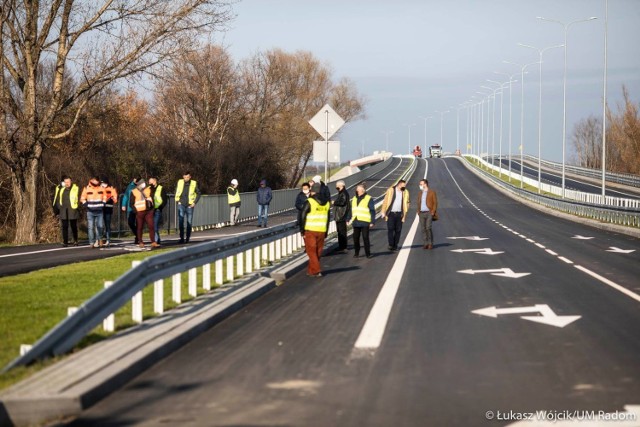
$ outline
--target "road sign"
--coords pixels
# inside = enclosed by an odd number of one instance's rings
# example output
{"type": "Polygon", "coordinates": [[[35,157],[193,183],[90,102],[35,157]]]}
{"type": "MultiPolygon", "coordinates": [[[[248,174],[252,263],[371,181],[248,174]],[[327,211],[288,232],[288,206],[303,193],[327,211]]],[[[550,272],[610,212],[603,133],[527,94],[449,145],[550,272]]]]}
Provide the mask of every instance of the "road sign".
{"type": "Polygon", "coordinates": [[[327,149],[325,141],[314,141],[313,146],[313,162],[324,162],[327,158],[327,150],[328,152],[328,162],[336,163],[340,163],[340,141],[328,141],[328,151],[327,149]]]}
{"type": "Polygon", "coordinates": [[[473,310],[472,313],[484,316],[496,318],[500,315],[513,314],[540,313],[540,316],[521,316],[522,319],[558,327],[562,328],[575,321],[581,318],[581,316],[558,316],[547,304],[538,304],[534,306],[524,307],[498,308],[494,306],[476,310],[473,310]]]}
{"type": "Polygon", "coordinates": [[[488,248],[483,248],[481,249],[461,249],[451,250],[451,252],[461,253],[470,252],[487,255],[495,255],[505,253],[501,251],[493,251],[492,249],[488,248]]]}
{"type": "Polygon", "coordinates": [[[345,121],[326,103],[322,108],[308,123],[327,141],[344,125],[345,121]]]}
{"type": "Polygon", "coordinates": [[[498,269],[476,270],[470,269],[457,271],[458,273],[474,275],[477,274],[488,273],[497,276],[513,278],[518,278],[526,276],[532,273],[516,273],[509,268],[502,268],[498,269]]]}

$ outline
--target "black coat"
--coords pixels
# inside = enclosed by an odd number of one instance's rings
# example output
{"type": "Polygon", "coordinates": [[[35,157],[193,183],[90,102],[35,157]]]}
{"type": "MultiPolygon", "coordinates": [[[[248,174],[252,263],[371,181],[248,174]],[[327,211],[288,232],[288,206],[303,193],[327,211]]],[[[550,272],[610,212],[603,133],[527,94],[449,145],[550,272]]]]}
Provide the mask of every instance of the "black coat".
{"type": "Polygon", "coordinates": [[[320,203],[323,204],[326,202],[330,202],[331,198],[331,196],[329,188],[323,181],[320,182],[321,188],[320,186],[320,191],[317,196],[320,203]]]}
{"type": "Polygon", "coordinates": [[[298,212],[297,219],[299,225],[301,222],[301,214],[305,204],[307,201],[308,196],[306,195],[301,191],[300,192],[296,197],[295,206],[298,212]]]}
{"type": "Polygon", "coordinates": [[[351,206],[349,194],[346,188],[341,191],[339,191],[334,202],[334,220],[337,222],[345,222],[351,220],[351,206]]]}

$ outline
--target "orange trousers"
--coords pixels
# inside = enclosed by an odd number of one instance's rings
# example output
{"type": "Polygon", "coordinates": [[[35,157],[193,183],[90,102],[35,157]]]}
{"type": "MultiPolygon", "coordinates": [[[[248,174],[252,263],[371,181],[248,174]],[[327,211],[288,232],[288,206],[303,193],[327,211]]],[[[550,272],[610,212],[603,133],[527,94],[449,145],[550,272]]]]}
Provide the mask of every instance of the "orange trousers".
{"type": "Polygon", "coordinates": [[[315,275],[321,272],[320,259],[323,249],[325,237],[325,232],[305,231],[304,237],[305,245],[305,249],[309,259],[307,273],[311,275],[315,275]]]}

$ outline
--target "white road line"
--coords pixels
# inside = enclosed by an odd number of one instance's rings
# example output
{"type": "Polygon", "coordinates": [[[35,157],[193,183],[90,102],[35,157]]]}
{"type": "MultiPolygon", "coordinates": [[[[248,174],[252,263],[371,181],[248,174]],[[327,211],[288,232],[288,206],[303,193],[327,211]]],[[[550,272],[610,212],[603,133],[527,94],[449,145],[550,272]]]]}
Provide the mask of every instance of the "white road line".
{"type": "Polygon", "coordinates": [[[561,257],[557,257],[561,260],[568,264],[572,264],[574,263],[570,260],[564,257],[560,256],[561,257]]]}
{"type": "Polygon", "coordinates": [[[539,243],[535,243],[536,246],[542,249],[545,249],[545,246],[539,243]]]}
{"type": "Polygon", "coordinates": [[[554,256],[558,256],[558,254],[552,250],[550,249],[546,249],[546,252],[554,256]]]}
{"type": "Polygon", "coordinates": [[[419,221],[417,215],[405,239],[394,264],[374,304],[354,346],[357,350],[375,350],[380,346],[394,301],[407,263],[412,243],[418,228],[419,221]]]}
{"type": "Polygon", "coordinates": [[[77,249],[85,249],[90,247],[88,246],[79,246],[77,247],[71,247],[63,248],[65,247],[44,250],[25,252],[17,253],[13,254],[1,255],[0,258],[5,258],[19,256],[31,255],[34,254],[51,252],[56,251],[66,250],[77,249]]]}
{"type": "Polygon", "coordinates": [[[588,269],[579,265],[575,265],[575,269],[576,268],[586,273],[594,278],[611,287],[619,291],[637,301],[640,302],[640,295],[621,286],[611,281],[588,269]]]}

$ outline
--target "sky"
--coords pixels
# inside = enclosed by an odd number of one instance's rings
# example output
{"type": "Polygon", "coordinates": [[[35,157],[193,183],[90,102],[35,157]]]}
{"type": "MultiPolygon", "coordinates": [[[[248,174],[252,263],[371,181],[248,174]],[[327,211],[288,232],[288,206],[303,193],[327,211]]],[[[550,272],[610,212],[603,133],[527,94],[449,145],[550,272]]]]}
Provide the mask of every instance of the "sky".
{"type": "MultiPolygon", "coordinates": [[[[538,51],[517,45],[521,43],[543,48],[565,43],[563,25],[539,20],[538,16],[566,23],[591,17],[598,19],[571,25],[567,34],[567,118],[566,161],[572,161],[571,135],[576,123],[592,115],[602,117],[605,32],[605,0],[240,0],[232,6],[236,16],[225,33],[217,35],[237,62],[258,52],[276,48],[291,52],[307,50],[332,69],[334,81],[346,76],[353,81],[359,93],[366,98],[366,119],[348,123],[331,139],[341,141],[341,161],[350,160],[386,147],[388,137],[389,151],[405,155],[412,146],[443,142],[444,151],[467,150],[467,109],[459,106],[470,100],[481,102],[483,86],[498,87],[486,79],[508,82],[510,77],[496,73],[513,74],[511,102],[511,152],[519,155],[521,104],[524,108],[524,152],[538,155],[539,70],[537,65],[528,67],[522,96],[520,67],[502,62],[531,63],[540,60],[538,51]],[[452,111],[441,116],[435,111],[452,111]]],[[[640,104],[640,0],[608,0],[607,102],[615,111],[622,100],[622,85],[626,86],[634,103],[640,104]]],[[[540,149],[543,159],[562,161],[563,76],[564,48],[553,48],[543,53],[542,76],[542,104],[540,149]]],[[[495,140],[493,136],[493,109],[484,105],[485,127],[488,116],[490,150],[499,153],[501,95],[497,92],[495,140]]],[[[506,88],[503,101],[502,154],[509,153],[509,92],[506,88]]]]}

